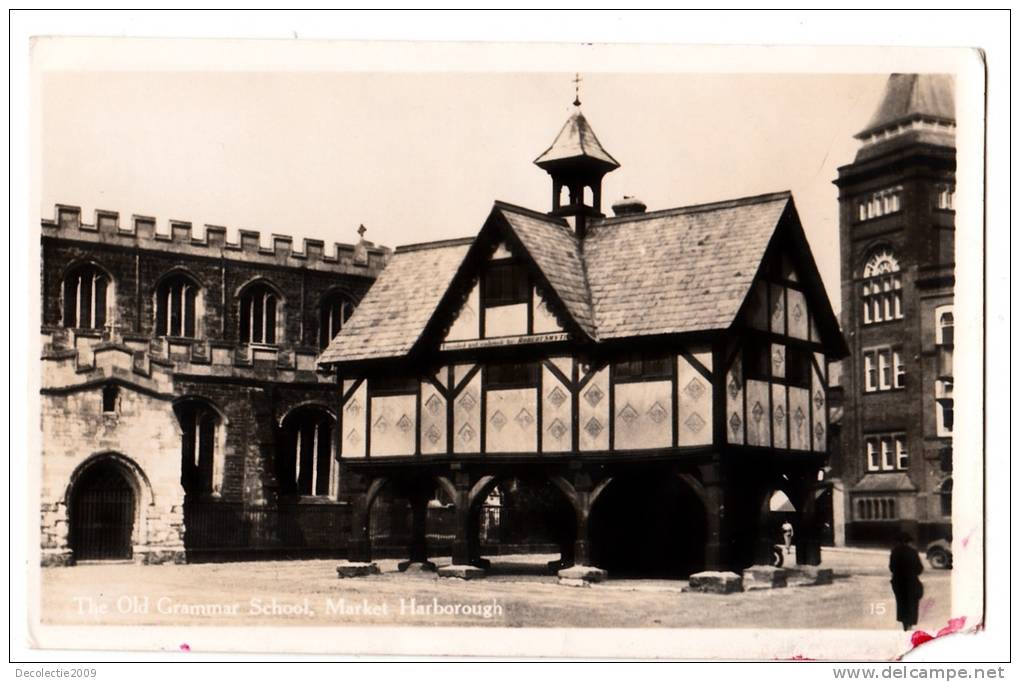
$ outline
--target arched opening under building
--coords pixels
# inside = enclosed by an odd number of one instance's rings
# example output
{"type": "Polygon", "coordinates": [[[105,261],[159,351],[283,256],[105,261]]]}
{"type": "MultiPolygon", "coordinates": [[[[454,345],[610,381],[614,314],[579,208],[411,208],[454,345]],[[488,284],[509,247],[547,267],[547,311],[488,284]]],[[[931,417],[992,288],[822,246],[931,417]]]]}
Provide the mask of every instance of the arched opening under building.
{"type": "Polygon", "coordinates": [[[281,427],[280,449],[277,454],[277,470],[281,493],[285,495],[310,496],[329,498],[336,495],[337,467],[334,458],[334,438],[335,420],[332,415],[322,407],[310,405],[295,409],[284,418],[281,427]]]}
{"type": "Polygon", "coordinates": [[[707,534],[706,517],[703,503],[691,487],[679,477],[654,473],[642,473],[616,476],[595,501],[589,518],[592,564],[608,571],[610,577],[648,577],[681,579],[704,569],[707,534]]]}
{"type": "Polygon", "coordinates": [[[132,558],[134,527],[138,502],[135,489],[128,477],[132,475],[121,465],[113,459],[104,457],[83,471],[73,485],[70,503],[70,542],[75,561],[100,560],[126,560],[132,558]]]}
{"type": "Polygon", "coordinates": [[[368,512],[369,540],[373,556],[407,559],[411,548],[414,523],[414,502],[423,507],[427,557],[446,556],[450,554],[455,532],[455,512],[453,501],[440,485],[427,484],[410,487],[394,482],[385,484],[371,500],[368,512]]]}
{"type": "Polygon", "coordinates": [[[492,573],[545,573],[550,569],[550,560],[557,566],[569,566],[572,561],[573,548],[576,532],[576,519],[573,506],[562,491],[545,476],[499,478],[494,479],[479,492],[470,511],[472,539],[476,542],[477,557],[488,562],[492,573]],[[523,555],[530,560],[508,560],[506,555],[523,555]]]}

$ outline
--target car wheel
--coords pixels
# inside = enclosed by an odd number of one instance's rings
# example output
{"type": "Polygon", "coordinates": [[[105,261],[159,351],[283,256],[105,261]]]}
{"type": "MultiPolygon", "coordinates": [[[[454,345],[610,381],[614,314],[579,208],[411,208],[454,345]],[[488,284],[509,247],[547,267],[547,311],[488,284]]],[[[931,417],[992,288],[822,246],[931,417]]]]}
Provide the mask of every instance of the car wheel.
{"type": "Polygon", "coordinates": [[[951,559],[949,553],[943,549],[939,548],[933,548],[928,553],[928,561],[932,568],[937,569],[948,569],[951,563],[951,559]]]}

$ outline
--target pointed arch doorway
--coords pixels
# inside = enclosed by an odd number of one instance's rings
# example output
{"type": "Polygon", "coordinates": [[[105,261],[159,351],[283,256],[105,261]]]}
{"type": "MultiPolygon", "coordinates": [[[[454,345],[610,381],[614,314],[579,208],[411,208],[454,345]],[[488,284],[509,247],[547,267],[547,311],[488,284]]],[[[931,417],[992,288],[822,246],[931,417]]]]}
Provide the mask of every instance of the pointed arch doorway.
{"type": "Polygon", "coordinates": [[[133,536],[137,502],[135,490],[122,467],[112,460],[107,459],[92,465],[81,474],[72,491],[70,540],[75,560],[124,560],[133,558],[133,536]]]}

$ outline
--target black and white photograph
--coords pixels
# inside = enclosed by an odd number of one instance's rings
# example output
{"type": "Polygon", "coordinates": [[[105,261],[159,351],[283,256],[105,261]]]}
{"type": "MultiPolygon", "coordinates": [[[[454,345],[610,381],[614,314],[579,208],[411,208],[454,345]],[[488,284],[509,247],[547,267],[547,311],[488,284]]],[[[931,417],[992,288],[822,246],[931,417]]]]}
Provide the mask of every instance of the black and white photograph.
{"type": "Polygon", "coordinates": [[[971,636],[983,628],[985,603],[984,216],[985,62],[975,49],[681,47],[35,37],[32,42],[29,303],[27,532],[33,649],[437,656],[893,660],[946,635],[971,636]]]}

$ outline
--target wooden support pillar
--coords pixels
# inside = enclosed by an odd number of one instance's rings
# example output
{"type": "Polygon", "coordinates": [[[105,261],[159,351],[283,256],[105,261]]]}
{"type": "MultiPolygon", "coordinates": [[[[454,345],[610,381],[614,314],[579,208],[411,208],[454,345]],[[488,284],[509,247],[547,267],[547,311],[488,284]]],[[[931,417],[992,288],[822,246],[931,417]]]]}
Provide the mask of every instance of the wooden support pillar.
{"type": "Polygon", "coordinates": [[[369,503],[367,491],[360,491],[353,499],[351,524],[348,545],[348,560],[352,562],[371,562],[371,547],[369,533],[369,503]]]}
{"type": "Polygon", "coordinates": [[[819,522],[815,497],[816,485],[814,481],[805,481],[799,486],[797,506],[799,523],[794,536],[797,563],[804,565],[819,565],[821,561],[821,551],[819,522]]]}
{"type": "Polygon", "coordinates": [[[705,505],[706,527],[705,570],[731,570],[731,559],[729,549],[730,538],[726,515],[726,498],[722,474],[718,465],[702,467],[702,499],[705,505]]]}
{"type": "Polygon", "coordinates": [[[455,497],[454,501],[455,511],[455,534],[452,551],[452,565],[467,565],[471,563],[472,555],[472,548],[474,544],[471,540],[472,530],[470,503],[470,477],[466,472],[458,471],[454,476],[455,497]]]}

